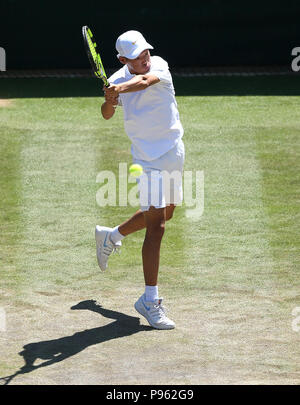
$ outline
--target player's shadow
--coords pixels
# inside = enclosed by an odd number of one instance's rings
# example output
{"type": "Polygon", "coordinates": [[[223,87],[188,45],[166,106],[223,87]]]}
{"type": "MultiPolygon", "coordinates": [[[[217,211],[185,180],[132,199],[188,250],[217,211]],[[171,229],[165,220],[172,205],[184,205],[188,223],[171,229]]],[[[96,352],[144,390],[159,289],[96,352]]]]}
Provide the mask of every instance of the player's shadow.
{"type": "Polygon", "coordinates": [[[19,354],[24,358],[25,364],[14,374],[6,377],[0,378],[2,385],[7,385],[15,377],[20,374],[26,374],[42,367],[45,367],[62,361],[80,352],[90,346],[102,343],[106,341],[131,335],[142,331],[153,330],[148,326],[141,326],[139,318],[130,316],[122,313],[110,310],[104,308],[93,300],[87,300],[79,303],[71,308],[73,310],[89,310],[98,313],[107,318],[113,319],[116,321],[107,325],[78,332],[73,335],[51,340],[32,343],[25,345],[19,354]],[[41,363],[35,366],[34,364],[37,359],[45,360],[41,363]]]}

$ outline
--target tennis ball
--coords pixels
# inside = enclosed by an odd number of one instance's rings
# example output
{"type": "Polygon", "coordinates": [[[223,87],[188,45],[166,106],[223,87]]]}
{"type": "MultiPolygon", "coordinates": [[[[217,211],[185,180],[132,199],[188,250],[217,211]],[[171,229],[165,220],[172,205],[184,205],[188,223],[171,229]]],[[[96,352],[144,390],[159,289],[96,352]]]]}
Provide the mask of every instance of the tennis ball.
{"type": "Polygon", "coordinates": [[[141,165],[137,164],[132,164],[129,168],[129,173],[134,177],[138,177],[142,175],[143,171],[143,169],[141,165]]]}

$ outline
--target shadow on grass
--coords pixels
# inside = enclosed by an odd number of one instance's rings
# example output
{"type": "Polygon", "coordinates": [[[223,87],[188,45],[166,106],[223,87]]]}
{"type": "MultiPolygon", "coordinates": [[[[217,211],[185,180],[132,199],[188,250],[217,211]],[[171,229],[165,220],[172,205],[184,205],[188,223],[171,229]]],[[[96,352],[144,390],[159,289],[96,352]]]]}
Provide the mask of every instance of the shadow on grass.
{"type": "MultiPolygon", "coordinates": [[[[177,97],[178,96],[208,96],[231,95],[300,95],[300,75],[251,76],[227,76],[205,77],[173,77],[177,97]]],[[[100,80],[92,78],[4,78],[0,80],[0,99],[29,98],[77,97],[103,97],[102,84],[100,80]]]]}
{"type": "Polygon", "coordinates": [[[115,321],[107,325],[78,332],[73,335],[47,341],[43,341],[27,344],[19,354],[24,357],[25,365],[12,375],[0,378],[0,385],[7,385],[18,375],[29,373],[40,368],[48,366],[62,361],[70,357],[75,355],[90,346],[102,343],[114,339],[129,336],[142,331],[154,330],[149,326],[141,326],[139,318],[126,315],[122,313],[110,310],[104,308],[93,300],[87,300],[79,303],[71,308],[73,310],[89,310],[98,313],[107,318],[115,319],[115,321]],[[45,361],[35,367],[34,363],[38,358],[45,361]]]}

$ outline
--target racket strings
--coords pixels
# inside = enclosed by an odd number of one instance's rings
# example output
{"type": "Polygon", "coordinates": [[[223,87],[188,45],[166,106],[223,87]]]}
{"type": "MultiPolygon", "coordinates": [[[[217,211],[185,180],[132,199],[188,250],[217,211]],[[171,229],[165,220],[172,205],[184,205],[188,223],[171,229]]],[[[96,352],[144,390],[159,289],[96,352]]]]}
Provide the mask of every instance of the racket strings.
{"type": "Polygon", "coordinates": [[[93,58],[95,62],[96,64],[97,62],[97,53],[94,45],[92,40],[88,34],[87,36],[88,44],[93,58]]]}
{"type": "Polygon", "coordinates": [[[101,58],[99,54],[96,49],[97,45],[94,41],[93,39],[93,35],[89,28],[84,31],[89,50],[95,66],[94,72],[97,77],[103,80],[106,86],[108,86],[109,85],[105,71],[102,62],[101,58]]]}
{"type": "Polygon", "coordinates": [[[96,43],[93,43],[92,39],[88,34],[87,36],[88,42],[91,53],[95,64],[97,68],[98,72],[96,72],[99,77],[104,76],[106,76],[99,54],[97,54],[95,47],[96,47],[96,43]]]}

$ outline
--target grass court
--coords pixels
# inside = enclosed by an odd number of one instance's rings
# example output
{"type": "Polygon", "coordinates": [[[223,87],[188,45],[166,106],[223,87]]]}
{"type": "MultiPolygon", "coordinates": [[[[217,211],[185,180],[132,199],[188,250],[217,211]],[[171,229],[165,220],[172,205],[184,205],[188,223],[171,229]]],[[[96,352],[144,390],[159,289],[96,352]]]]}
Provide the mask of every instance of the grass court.
{"type": "Polygon", "coordinates": [[[151,329],[132,306],[144,289],[141,252],[144,230],[124,238],[121,255],[110,256],[108,272],[100,273],[95,254],[94,229],[96,224],[114,226],[125,220],[135,211],[135,207],[100,207],[96,204],[97,174],[104,169],[118,174],[118,162],[131,163],[130,143],[124,131],[121,107],[109,122],[102,119],[100,111],[103,95],[98,80],[91,79],[0,79],[0,307],[6,316],[6,328],[0,332],[0,375],[2,383],[23,384],[299,384],[300,331],[293,330],[293,309],[300,306],[299,274],[300,268],[300,75],[288,76],[211,77],[174,78],[180,117],[185,130],[186,170],[201,170],[204,174],[204,211],[200,220],[187,215],[185,205],[176,208],[173,219],[167,223],[161,250],[159,290],[177,327],[172,332],[151,329]]]}

